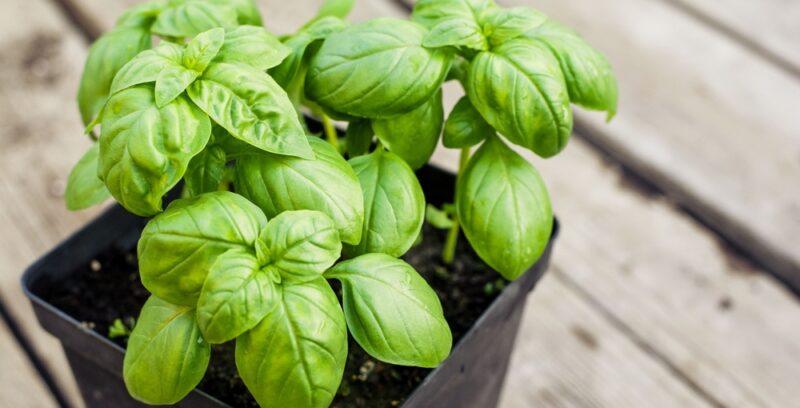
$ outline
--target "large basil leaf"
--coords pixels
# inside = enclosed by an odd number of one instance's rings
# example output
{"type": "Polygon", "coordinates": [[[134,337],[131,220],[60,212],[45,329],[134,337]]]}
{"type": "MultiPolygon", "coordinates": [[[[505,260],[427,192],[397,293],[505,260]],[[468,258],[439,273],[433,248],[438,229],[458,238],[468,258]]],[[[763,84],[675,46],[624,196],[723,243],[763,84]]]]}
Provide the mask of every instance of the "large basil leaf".
{"type": "Polygon", "coordinates": [[[306,81],[306,94],[314,101],[332,110],[356,116],[372,118],[392,116],[410,111],[430,99],[445,79],[451,60],[451,53],[443,49],[427,49],[421,46],[426,31],[423,27],[412,22],[388,18],[379,18],[352,26],[329,36],[311,61],[306,81]]]}
{"type": "Polygon", "coordinates": [[[412,16],[413,20],[425,26],[431,30],[426,36],[423,42],[424,47],[460,46],[481,51],[489,48],[480,23],[480,17],[486,9],[495,7],[493,2],[488,0],[421,0],[415,4],[412,16]]]}
{"type": "Polygon", "coordinates": [[[104,34],[90,47],[79,86],[77,97],[80,112],[84,124],[88,125],[96,117],[107,101],[113,79],[119,70],[129,61],[142,51],[151,47],[150,33],[144,28],[134,26],[116,28],[104,34]]]}
{"type": "Polygon", "coordinates": [[[243,197],[233,193],[224,191],[204,194],[197,197],[177,200],[170,204],[166,211],[149,221],[142,233],[138,246],[139,265],[142,282],[147,289],[157,296],[176,304],[194,305],[207,275],[218,256],[231,249],[251,250],[260,230],[266,225],[267,221],[262,211],[243,197]]]}
{"type": "Polygon", "coordinates": [[[378,150],[368,155],[354,158],[349,162],[358,176],[364,196],[365,217],[361,242],[356,246],[345,245],[345,255],[352,257],[368,253],[384,253],[397,257],[403,255],[413,244],[420,232],[424,220],[425,208],[425,198],[419,182],[410,167],[399,157],[393,153],[378,150]]]}
{"type": "Polygon", "coordinates": [[[247,25],[262,26],[262,20],[261,15],[255,0],[205,0],[205,1],[219,5],[226,6],[232,6],[236,11],[238,23],[241,25],[247,25]]]}
{"type": "Polygon", "coordinates": [[[481,20],[484,31],[488,37],[489,42],[492,47],[499,46],[505,42],[521,36],[526,36],[544,24],[547,19],[545,15],[530,7],[501,8],[497,7],[489,10],[485,13],[481,20]]]}
{"type": "Polygon", "coordinates": [[[452,148],[460,148],[474,146],[495,133],[494,129],[488,124],[474,107],[466,96],[460,99],[456,104],[445,122],[443,136],[443,143],[445,147],[452,148]]]}
{"type": "Polygon", "coordinates": [[[384,146],[407,162],[412,169],[418,169],[428,162],[435,149],[441,133],[443,124],[443,116],[442,93],[439,89],[430,100],[410,112],[384,119],[377,119],[372,122],[372,127],[375,133],[384,146]]]}
{"type": "Polygon", "coordinates": [[[354,259],[340,263],[326,273],[326,277],[338,279],[342,282],[344,309],[347,325],[353,337],[365,351],[377,359],[394,364],[436,368],[448,355],[452,344],[452,336],[448,325],[444,318],[440,302],[435,292],[419,274],[409,264],[385,254],[366,254],[354,259]]]}
{"type": "Polygon", "coordinates": [[[305,209],[319,211],[327,215],[334,221],[343,242],[353,244],[360,242],[364,215],[363,199],[358,179],[350,166],[332,146],[318,138],[309,136],[308,140],[317,158],[313,160],[265,154],[243,156],[236,161],[235,189],[261,208],[270,217],[274,217],[284,211],[301,210],[305,209]]]}
{"type": "Polygon", "coordinates": [[[123,364],[123,378],[130,395],[138,400],[151,405],[163,405],[176,403],[185,397],[203,378],[210,359],[210,344],[205,342],[195,321],[193,308],[171,304],[152,295],[145,304],[129,338],[123,364]]]}
{"type": "Polygon", "coordinates": [[[328,216],[318,211],[300,210],[284,212],[271,219],[259,236],[259,240],[268,251],[269,264],[278,269],[283,279],[291,283],[297,283],[313,280],[321,276],[324,271],[331,267],[340,256],[342,246],[336,226],[328,216]]]}
{"type": "Polygon", "coordinates": [[[550,20],[531,33],[529,37],[539,40],[547,46],[558,59],[565,78],[571,102],[578,104],[591,109],[606,111],[609,119],[615,115],[617,108],[618,92],[617,83],[610,65],[604,56],[589,45],[574,31],[556,22],[550,20]]]}
{"type": "Polygon", "coordinates": [[[311,45],[324,39],[331,34],[340,31],[348,25],[344,21],[336,17],[328,16],[312,22],[302,28],[297,32],[284,40],[284,45],[291,49],[290,54],[285,58],[281,64],[270,70],[270,74],[281,86],[288,87],[293,81],[300,81],[298,85],[302,85],[305,78],[305,70],[308,68],[303,66],[307,59],[308,50],[311,45]]]}
{"type": "Polygon", "coordinates": [[[247,387],[261,406],[290,407],[327,407],[333,399],[340,384],[347,356],[347,334],[344,318],[336,296],[326,281],[320,278],[303,284],[283,286],[281,303],[254,328],[237,338],[235,356],[238,372],[247,387]]]}
{"type": "Polygon", "coordinates": [[[238,26],[238,18],[236,10],[233,6],[221,2],[213,2],[201,0],[171,0],[168,7],[159,13],[151,29],[153,33],[161,36],[179,38],[190,38],[200,33],[216,27],[231,28],[238,26]]]}
{"type": "Polygon", "coordinates": [[[283,44],[274,36],[261,27],[249,26],[240,26],[226,33],[224,43],[216,59],[217,62],[226,62],[238,64],[247,64],[258,70],[266,70],[280,64],[289,54],[291,50],[283,44]]]}
{"type": "Polygon", "coordinates": [[[68,177],[65,193],[66,204],[68,209],[74,211],[84,209],[99,203],[110,197],[110,193],[103,182],[98,176],[98,166],[99,146],[96,142],[87,151],[73,168],[68,177]]]}
{"type": "Polygon", "coordinates": [[[490,266],[511,281],[523,274],[542,254],[550,237],[553,219],[550,201],[545,185],[539,174],[533,166],[503,143],[499,138],[493,136],[488,139],[469,161],[457,184],[456,202],[459,221],[467,238],[479,256],[490,266]]]}
{"type": "Polygon", "coordinates": [[[201,151],[209,140],[211,127],[207,116],[183,96],[160,108],[156,106],[152,86],[144,85],[127,89],[112,96],[109,100],[103,114],[100,140],[99,175],[118,202],[132,213],[143,216],[154,215],[162,210],[162,198],[183,176],[190,159],[201,151]]]}
{"type": "Polygon", "coordinates": [[[201,194],[218,190],[225,173],[227,159],[225,151],[220,145],[213,144],[191,159],[188,165],[184,176],[185,184],[185,189],[189,196],[196,196],[201,194]]]}
{"type": "Polygon", "coordinates": [[[255,255],[245,250],[232,249],[219,256],[213,264],[203,285],[197,304],[197,321],[206,341],[213,344],[222,343],[233,339],[257,325],[281,300],[276,282],[278,277],[268,269],[262,271],[255,255]]]}
{"type": "Polygon", "coordinates": [[[188,88],[188,93],[192,100],[218,124],[224,128],[233,136],[265,151],[285,155],[312,158],[313,154],[305,137],[305,133],[292,104],[284,90],[266,73],[246,65],[223,63],[214,63],[206,69],[203,75],[188,88]]]}
{"type": "Polygon", "coordinates": [[[486,121],[512,142],[532,150],[542,157],[550,157],[561,151],[568,141],[572,128],[572,112],[565,82],[558,63],[547,48],[538,43],[524,39],[516,39],[504,43],[488,52],[480,52],[471,63],[466,86],[469,99],[486,121]]]}

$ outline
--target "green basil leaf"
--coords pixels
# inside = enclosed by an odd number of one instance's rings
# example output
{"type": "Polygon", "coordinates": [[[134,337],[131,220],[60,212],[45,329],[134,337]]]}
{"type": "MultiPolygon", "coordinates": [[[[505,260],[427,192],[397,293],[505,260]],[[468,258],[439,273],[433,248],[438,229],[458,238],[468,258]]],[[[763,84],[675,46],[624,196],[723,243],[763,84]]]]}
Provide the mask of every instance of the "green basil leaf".
{"type": "Polygon", "coordinates": [[[290,48],[291,52],[279,65],[270,70],[270,75],[282,86],[287,87],[293,82],[297,82],[301,89],[305,78],[306,65],[309,59],[312,44],[319,43],[331,34],[343,30],[347,25],[343,20],[330,16],[313,21],[302,28],[297,32],[284,40],[284,45],[290,48]]]}
{"type": "Polygon", "coordinates": [[[262,270],[256,257],[248,251],[232,249],[219,256],[213,264],[203,285],[197,304],[197,322],[206,341],[213,344],[219,344],[233,339],[256,326],[280,302],[280,295],[273,276],[269,270],[262,270]]]}
{"type": "Polygon", "coordinates": [[[238,24],[243,25],[262,26],[262,20],[261,15],[255,0],[205,0],[205,1],[219,5],[228,7],[232,6],[236,12],[238,24]]]}
{"type": "Polygon", "coordinates": [[[516,7],[514,8],[494,8],[487,11],[481,19],[483,30],[488,37],[489,42],[492,47],[497,47],[507,41],[523,36],[527,36],[532,32],[544,24],[547,18],[544,14],[530,7],[516,7]]]}
{"type": "Polygon", "coordinates": [[[425,47],[436,47],[451,46],[464,47],[480,51],[486,50],[488,45],[479,22],[481,16],[485,10],[495,7],[493,2],[485,0],[421,0],[415,4],[412,16],[413,21],[420,23],[430,29],[423,42],[425,47]]]}
{"type": "Polygon", "coordinates": [[[575,31],[550,20],[531,33],[530,37],[539,40],[549,48],[558,60],[565,78],[571,101],[584,107],[607,112],[609,121],[616,113],[618,97],[618,87],[610,64],[604,56],[589,45],[575,31]]]}
{"type": "Polygon", "coordinates": [[[283,44],[274,36],[261,27],[249,26],[241,26],[226,32],[224,44],[216,58],[216,62],[224,62],[249,65],[258,70],[264,71],[281,63],[289,54],[291,50],[283,44]]]}
{"type": "Polygon", "coordinates": [[[127,89],[111,97],[104,111],[101,127],[98,174],[118,202],[132,213],[143,216],[154,215],[162,210],[162,197],[183,177],[190,159],[201,151],[209,141],[211,126],[207,116],[184,97],[179,97],[163,107],[156,107],[152,87],[144,85],[127,89]]]}
{"type": "Polygon", "coordinates": [[[405,160],[412,169],[418,169],[428,162],[435,149],[442,131],[443,117],[442,93],[439,89],[430,100],[410,112],[389,118],[373,120],[372,125],[374,131],[378,138],[385,147],[405,160]]]}
{"type": "Polygon", "coordinates": [[[163,405],[176,403],[185,397],[202,379],[209,363],[211,350],[209,344],[203,340],[195,320],[193,308],[171,304],[152,295],[145,304],[129,338],[123,364],[123,376],[125,384],[131,396],[138,400],[151,405],[163,405]]]}
{"type": "Polygon", "coordinates": [[[437,295],[422,277],[409,264],[385,254],[367,254],[338,264],[326,273],[326,277],[338,279],[342,284],[345,319],[351,334],[363,349],[377,359],[394,364],[436,368],[448,355],[452,345],[452,336],[437,295]]]}
{"type": "Polygon", "coordinates": [[[122,27],[135,27],[148,30],[158,16],[164,9],[167,5],[166,2],[159,0],[155,0],[137,4],[130,7],[118,18],[115,24],[115,28],[122,27]]]}
{"type": "Polygon", "coordinates": [[[303,284],[283,286],[281,303],[254,328],[237,338],[235,356],[237,369],[244,383],[261,406],[290,407],[327,407],[335,396],[343,374],[347,355],[347,334],[344,318],[336,296],[326,281],[320,278],[303,284]]]}
{"type": "Polygon", "coordinates": [[[149,291],[162,298],[176,304],[194,305],[207,275],[218,256],[231,249],[251,250],[260,230],[266,225],[267,221],[262,211],[243,197],[233,193],[224,191],[204,194],[197,197],[177,200],[170,204],[166,211],[150,220],[142,233],[138,246],[139,265],[142,282],[149,291]]]}
{"type": "Polygon", "coordinates": [[[224,63],[214,63],[206,69],[203,75],[188,88],[188,93],[192,100],[217,123],[235,137],[265,151],[278,154],[310,158],[314,157],[297,114],[285,91],[267,74],[249,66],[224,63]]]}
{"type": "Polygon", "coordinates": [[[488,124],[474,107],[466,96],[460,99],[456,104],[445,122],[443,136],[443,143],[445,147],[452,148],[461,148],[473,146],[478,144],[487,138],[495,134],[494,129],[488,124]]]}
{"type": "Polygon", "coordinates": [[[99,146],[96,142],[87,151],[73,168],[68,177],[65,193],[65,197],[67,208],[72,211],[80,210],[90,207],[103,201],[110,197],[110,193],[103,182],[98,176],[98,166],[99,146]]]}
{"type": "Polygon", "coordinates": [[[235,189],[261,208],[270,217],[274,217],[284,211],[303,210],[315,210],[324,213],[334,221],[343,242],[357,244],[361,239],[361,233],[364,217],[363,199],[358,179],[350,166],[331,145],[316,137],[309,137],[308,140],[316,158],[312,160],[267,154],[243,156],[236,161],[235,189]]]}
{"type": "Polygon", "coordinates": [[[268,249],[270,264],[278,269],[283,279],[290,283],[298,283],[314,280],[334,264],[341,254],[342,246],[336,226],[330,217],[318,211],[300,210],[284,212],[271,219],[264,230],[260,233],[259,239],[268,249]]]}
{"type": "Polygon", "coordinates": [[[184,69],[181,64],[183,56],[183,48],[179,45],[165,41],[153,49],[143,51],[137,55],[121,68],[116,75],[111,85],[110,91],[112,95],[118,92],[136,85],[145,83],[154,82],[158,79],[160,74],[165,71],[171,71],[175,72],[184,69]]]}
{"type": "Polygon", "coordinates": [[[372,144],[374,133],[371,122],[369,120],[359,119],[349,123],[345,135],[345,139],[347,146],[347,151],[350,157],[354,157],[366,154],[369,150],[372,144]]]}
{"type": "Polygon", "coordinates": [[[424,37],[423,46],[433,48],[451,46],[460,47],[464,47],[480,51],[488,49],[487,41],[473,20],[453,19],[443,21],[432,28],[430,32],[424,37]]]}
{"type": "Polygon", "coordinates": [[[549,240],[553,221],[551,206],[546,187],[539,174],[533,166],[503,143],[499,138],[493,136],[487,140],[469,161],[457,184],[456,202],[459,222],[467,238],[478,255],[490,266],[509,280],[516,279],[534,264],[542,254],[549,240]]]}
{"type": "Polygon", "coordinates": [[[513,143],[530,149],[542,157],[550,157],[561,151],[568,141],[572,128],[572,112],[565,82],[557,61],[543,45],[523,38],[506,42],[488,52],[480,52],[471,63],[466,86],[469,99],[486,121],[513,143]]]}
{"type": "Polygon", "coordinates": [[[425,218],[428,223],[432,226],[438,229],[449,230],[454,226],[454,222],[446,211],[438,209],[438,208],[431,204],[428,204],[426,208],[425,218]]]}
{"type": "Polygon", "coordinates": [[[184,176],[186,192],[191,196],[196,196],[204,193],[217,191],[224,176],[227,160],[225,150],[219,145],[213,144],[191,159],[184,176]]]}
{"type": "Polygon", "coordinates": [[[187,43],[186,47],[183,53],[182,65],[191,70],[202,73],[211,62],[218,54],[223,46],[223,43],[228,44],[226,36],[225,30],[221,28],[215,28],[199,34],[187,43]]]}
{"type": "Polygon", "coordinates": [[[119,70],[139,53],[151,47],[150,33],[145,29],[137,27],[115,28],[104,34],[90,47],[84,68],[77,95],[79,108],[84,125],[88,125],[99,113],[109,97],[112,81],[119,70]]]}
{"type": "Polygon", "coordinates": [[[371,118],[386,117],[408,112],[430,99],[443,82],[450,66],[451,53],[444,49],[428,49],[421,46],[426,31],[423,27],[409,21],[387,18],[379,18],[352,26],[329,36],[311,61],[306,80],[306,93],[312,100],[325,107],[354,116],[371,118]]]}
{"type": "Polygon", "coordinates": [[[413,244],[421,229],[424,220],[425,198],[421,187],[412,169],[399,157],[393,153],[378,150],[368,155],[354,158],[349,162],[358,176],[364,196],[365,217],[363,226],[361,242],[356,246],[346,245],[344,253],[350,258],[367,253],[384,253],[397,257],[403,255],[413,244]]]}
{"type": "Polygon", "coordinates": [[[221,2],[216,3],[196,0],[171,1],[171,6],[163,10],[156,19],[151,29],[153,33],[161,36],[179,38],[190,38],[210,29],[218,27],[227,28],[232,28],[238,25],[238,18],[236,9],[221,2]]]}
{"type": "Polygon", "coordinates": [[[354,0],[325,0],[319,9],[315,18],[315,19],[319,19],[330,16],[345,19],[352,9],[354,4],[354,0]]]}

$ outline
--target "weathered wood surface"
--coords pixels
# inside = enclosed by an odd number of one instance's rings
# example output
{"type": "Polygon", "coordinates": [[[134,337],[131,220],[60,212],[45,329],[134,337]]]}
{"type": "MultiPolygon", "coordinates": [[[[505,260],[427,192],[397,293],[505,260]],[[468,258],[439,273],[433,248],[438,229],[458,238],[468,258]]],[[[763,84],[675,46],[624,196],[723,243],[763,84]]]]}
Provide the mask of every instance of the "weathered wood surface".
{"type": "MultiPolygon", "coordinates": [[[[679,405],[782,406],[798,401],[800,390],[793,384],[800,373],[800,362],[788,356],[800,355],[800,310],[796,300],[759,269],[747,264],[718,242],[714,236],[662,198],[641,192],[615,165],[606,162],[584,143],[577,141],[558,159],[536,162],[547,180],[564,227],[554,257],[556,283],[543,284],[534,294],[519,341],[504,400],[504,406],[556,405],[601,406],[636,406],[649,401],[669,401],[679,405]],[[592,349],[576,347],[576,338],[587,344],[608,345],[592,349]],[[603,368],[590,375],[592,362],[603,368]]],[[[621,77],[633,76],[623,84],[623,110],[633,110],[603,132],[617,132],[620,127],[629,135],[642,129],[645,118],[654,121],[647,131],[669,134],[693,126],[699,129],[732,119],[718,110],[706,116],[688,115],[688,107],[661,107],[652,102],[642,106],[628,95],[641,86],[654,92],[653,96],[670,95],[666,85],[657,84],[656,93],[642,75],[621,70],[608,44],[595,42],[612,57],[621,77]],[[658,121],[651,109],[673,119],[669,122],[658,121]]],[[[308,0],[291,2],[265,1],[266,23],[277,32],[290,32],[314,12],[305,5],[320,2],[308,0]]],[[[71,0],[79,20],[104,30],[125,7],[125,1],[71,0]]],[[[677,52],[678,45],[664,41],[654,52],[632,47],[630,60],[643,60],[642,70],[653,69],[656,79],[666,68],[651,65],[662,52],[677,52]]],[[[12,224],[31,217],[53,217],[62,208],[25,202],[12,206],[18,216],[8,218],[12,224]]],[[[376,0],[357,2],[354,20],[376,15],[401,15],[401,11],[390,4],[376,0]]],[[[84,141],[70,135],[71,124],[51,133],[53,141],[76,142],[65,150],[69,153],[84,141]]],[[[697,73],[698,67],[688,67],[693,86],[712,86],[716,98],[721,84],[697,73]]],[[[676,19],[682,23],[668,30],[672,36],[702,31],[694,20],[676,19]]],[[[68,167],[80,155],[76,152],[71,161],[61,157],[38,158],[42,165],[68,167]]],[[[646,30],[650,24],[661,27],[658,21],[628,19],[615,25],[646,30]]],[[[435,160],[454,168],[454,152],[440,150],[435,160]]],[[[77,121],[70,95],[59,118],[77,121]]],[[[700,53],[725,52],[741,56],[733,45],[700,53]]],[[[674,78],[684,78],[685,72],[665,61],[674,78]]],[[[55,235],[49,225],[24,229],[55,235]]],[[[786,91],[786,86],[763,82],[775,91],[786,91]]],[[[668,83],[677,89],[687,85],[676,79],[668,83]]],[[[543,10],[557,2],[536,1],[543,10]]],[[[690,106],[697,108],[701,103],[683,97],[690,106]]],[[[719,154],[738,155],[739,147],[719,154]]],[[[665,142],[660,140],[653,149],[658,153],[665,142]]],[[[47,179],[47,172],[28,176],[47,179]]],[[[697,144],[713,146],[712,138],[697,144]]],[[[45,141],[31,142],[31,151],[45,141]]],[[[593,40],[599,34],[582,31],[593,40]]],[[[763,155],[779,161],[786,157],[763,155]]],[[[595,2],[587,10],[599,10],[595,2]]],[[[725,107],[735,105],[734,101],[725,101],[725,107]]],[[[662,17],[656,7],[653,16],[662,17]]],[[[747,155],[739,160],[747,165],[747,155]]],[[[578,22],[561,19],[581,27],[578,22]]],[[[716,156],[707,158],[713,164],[716,156]]]]}
{"type": "MultiPolygon", "coordinates": [[[[569,0],[500,0],[507,5],[532,4],[554,18],[574,27],[608,56],[620,81],[620,113],[609,126],[603,116],[579,111],[576,115],[585,137],[667,191],[670,196],[723,234],[740,248],[796,287],[800,288],[800,199],[800,138],[800,116],[797,112],[797,103],[800,99],[800,80],[716,30],[705,25],[664,1],[650,0],[569,0]]],[[[764,2],[752,2],[753,7],[768,9],[764,2]]]]}
{"type": "Polygon", "coordinates": [[[29,408],[38,408],[55,407],[56,403],[40,380],[37,374],[9,331],[4,322],[0,321],[0,349],[4,355],[0,360],[0,407],[29,408]]]}
{"type": "Polygon", "coordinates": [[[665,0],[728,35],[745,44],[763,57],[799,77],[800,77],[800,48],[797,43],[800,38],[800,3],[793,1],[771,0],[761,1],[739,0],[665,0]]]}

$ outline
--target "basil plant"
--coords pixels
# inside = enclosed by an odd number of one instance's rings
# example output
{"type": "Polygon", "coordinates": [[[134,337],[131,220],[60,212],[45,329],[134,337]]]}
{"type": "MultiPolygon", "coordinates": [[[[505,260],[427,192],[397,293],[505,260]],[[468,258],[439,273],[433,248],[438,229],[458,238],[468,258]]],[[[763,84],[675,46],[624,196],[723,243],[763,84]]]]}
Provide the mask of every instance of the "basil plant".
{"type": "Polygon", "coordinates": [[[415,243],[425,221],[450,230],[443,260],[450,261],[460,229],[482,260],[510,281],[518,277],[538,259],[549,240],[553,219],[547,190],[537,170],[509,147],[509,142],[548,158],[563,150],[572,128],[571,102],[615,114],[616,85],[607,61],[572,31],[529,8],[504,9],[487,0],[423,0],[417,3],[411,21],[382,18],[352,25],[345,21],[353,0],[327,0],[314,18],[290,36],[276,37],[264,28],[253,0],[156,0],[133,7],[90,48],[78,94],[79,111],[94,143],[70,173],[65,194],[69,209],[84,209],[111,197],[133,214],[149,218],[137,247],[141,280],[151,294],[130,335],[122,373],[131,396],[148,404],[174,404],[186,396],[205,376],[213,345],[235,341],[235,361],[242,380],[260,405],[326,407],[335,397],[345,367],[348,334],[375,359],[399,365],[435,367],[448,356],[453,339],[437,295],[413,267],[400,259],[415,243]],[[441,210],[428,206],[414,171],[427,163],[441,136],[445,146],[462,150],[455,202],[441,210]],[[444,120],[441,86],[449,80],[460,82],[467,93],[444,120]],[[324,135],[312,134],[301,112],[310,112],[322,120],[324,135]],[[333,120],[348,122],[344,140],[338,138],[333,120]],[[166,194],[177,187],[183,195],[163,208],[166,194]],[[328,280],[341,282],[341,305],[328,280]]]}

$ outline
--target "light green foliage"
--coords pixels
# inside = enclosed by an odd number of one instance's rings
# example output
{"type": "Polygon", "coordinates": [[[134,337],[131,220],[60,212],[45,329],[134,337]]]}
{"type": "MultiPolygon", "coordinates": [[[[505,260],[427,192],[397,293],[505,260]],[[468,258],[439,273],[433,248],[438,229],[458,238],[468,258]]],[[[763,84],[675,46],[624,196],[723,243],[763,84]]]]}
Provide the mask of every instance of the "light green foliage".
{"type": "Polygon", "coordinates": [[[314,160],[272,155],[247,155],[236,161],[235,190],[259,206],[271,218],[284,211],[308,209],[319,211],[327,215],[334,221],[343,242],[353,244],[360,242],[364,217],[364,205],[360,185],[354,171],[332,146],[318,138],[312,137],[308,139],[315,156],[314,160]]]}
{"type": "Polygon", "coordinates": [[[215,27],[232,28],[238,24],[237,10],[233,6],[222,1],[178,0],[168,0],[169,6],[159,13],[151,29],[153,33],[161,36],[175,38],[189,38],[215,27]]]}
{"type": "Polygon", "coordinates": [[[496,47],[501,45],[505,42],[520,37],[525,37],[531,32],[539,28],[547,21],[547,17],[543,14],[529,7],[518,7],[509,9],[499,8],[493,8],[485,13],[482,19],[483,29],[491,46],[496,47]]]}
{"type": "Polygon", "coordinates": [[[300,285],[283,286],[281,302],[258,326],[238,338],[236,342],[236,365],[242,380],[261,406],[292,407],[327,407],[333,399],[342,377],[347,355],[347,334],[343,314],[335,294],[324,279],[320,278],[300,285]]]}
{"type": "Polygon", "coordinates": [[[545,185],[535,168],[496,137],[490,137],[470,160],[457,183],[456,203],[459,221],[469,242],[483,260],[507,279],[514,280],[531,267],[543,252],[550,237],[553,219],[550,201],[545,185]]]}
{"type": "Polygon", "coordinates": [[[91,148],[85,153],[71,171],[67,179],[67,183],[65,193],[65,198],[68,209],[73,211],[87,208],[101,202],[110,197],[110,193],[98,175],[99,144],[93,144],[91,148]]]}
{"type": "Polygon", "coordinates": [[[261,27],[249,26],[240,26],[225,33],[224,43],[216,58],[217,62],[237,63],[249,65],[258,70],[263,71],[278,65],[288,56],[291,50],[280,42],[276,37],[261,27]]]}
{"type": "Polygon", "coordinates": [[[332,110],[360,117],[377,118],[401,114],[417,107],[432,97],[445,78],[451,61],[450,53],[443,49],[427,49],[421,45],[427,30],[412,22],[388,18],[379,18],[352,26],[329,36],[312,60],[306,79],[306,93],[313,101],[332,110]]]}
{"type": "Polygon", "coordinates": [[[406,113],[388,118],[373,120],[372,127],[378,138],[386,148],[399,156],[408,163],[411,168],[416,170],[428,162],[435,149],[441,133],[444,119],[443,115],[442,94],[440,89],[430,99],[420,106],[406,113]]]}
{"type": "Polygon", "coordinates": [[[369,120],[361,119],[363,120],[356,120],[349,123],[345,136],[347,145],[347,152],[351,158],[368,153],[374,138],[375,133],[369,120]]]}
{"type": "Polygon", "coordinates": [[[488,124],[474,107],[466,96],[460,99],[456,104],[445,122],[443,136],[443,143],[445,147],[452,148],[461,148],[473,146],[481,142],[495,133],[494,129],[488,124]]]}
{"type": "Polygon", "coordinates": [[[129,338],[123,365],[123,378],[129,392],[135,399],[151,405],[175,404],[188,394],[200,381],[205,373],[210,357],[210,345],[202,339],[194,317],[194,308],[171,304],[152,295],[145,304],[136,325],[129,338]]]}
{"type": "Polygon", "coordinates": [[[431,204],[428,204],[426,208],[425,218],[428,223],[434,227],[438,229],[448,229],[453,228],[454,222],[450,215],[446,210],[438,208],[431,204]]]}
{"type": "Polygon", "coordinates": [[[494,3],[489,0],[422,0],[416,3],[411,19],[431,29],[424,39],[423,46],[430,47],[458,46],[480,51],[488,49],[487,40],[483,33],[483,29],[480,24],[480,16],[488,9],[494,7],[494,3]]]}
{"type": "Polygon", "coordinates": [[[219,188],[225,174],[226,166],[226,153],[220,145],[216,144],[212,144],[191,160],[188,165],[184,178],[186,191],[189,196],[197,196],[203,193],[217,191],[219,188]]]}
{"type": "Polygon", "coordinates": [[[330,16],[336,17],[342,19],[347,17],[354,5],[354,0],[325,0],[319,10],[314,20],[330,16]]]}
{"type": "Polygon", "coordinates": [[[328,36],[345,28],[347,25],[344,21],[336,17],[328,16],[313,21],[308,24],[295,33],[284,39],[284,45],[288,47],[291,51],[287,57],[281,64],[270,71],[270,73],[278,83],[285,87],[289,87],[292,83],[297,82],[301,87],[305,79],[305,74],[309,60],[308,52],[309,48],[314,49],[313,44],[318,44],[328,36]]]}
{"type": "Polygon", "coordinates": [[[325,275],[342,281],[344,308],[348,328],[353,337],[365,351],[379,360],[395,364],[428,367],[435,367],[448,356],[452,343],[452,338],[449,327],[444,318],[440,302],[436,294],[419,274],[405,262],[385,254],[367,254],[338,264],[325,275]]]}
{"type": "Polygon", "coordinates": [[[349,160],[358,177],[363,191],[365,215],[361,242],[357,245],[347,245],[344,252],[349,258],[368,253],[384,253],[397,257],[403,255],[413,244],[421,229],[424,217],[425,199],[419,183],[410,167],[399,157],[393,153],[378,150],[370,154],[349,160]]]}

